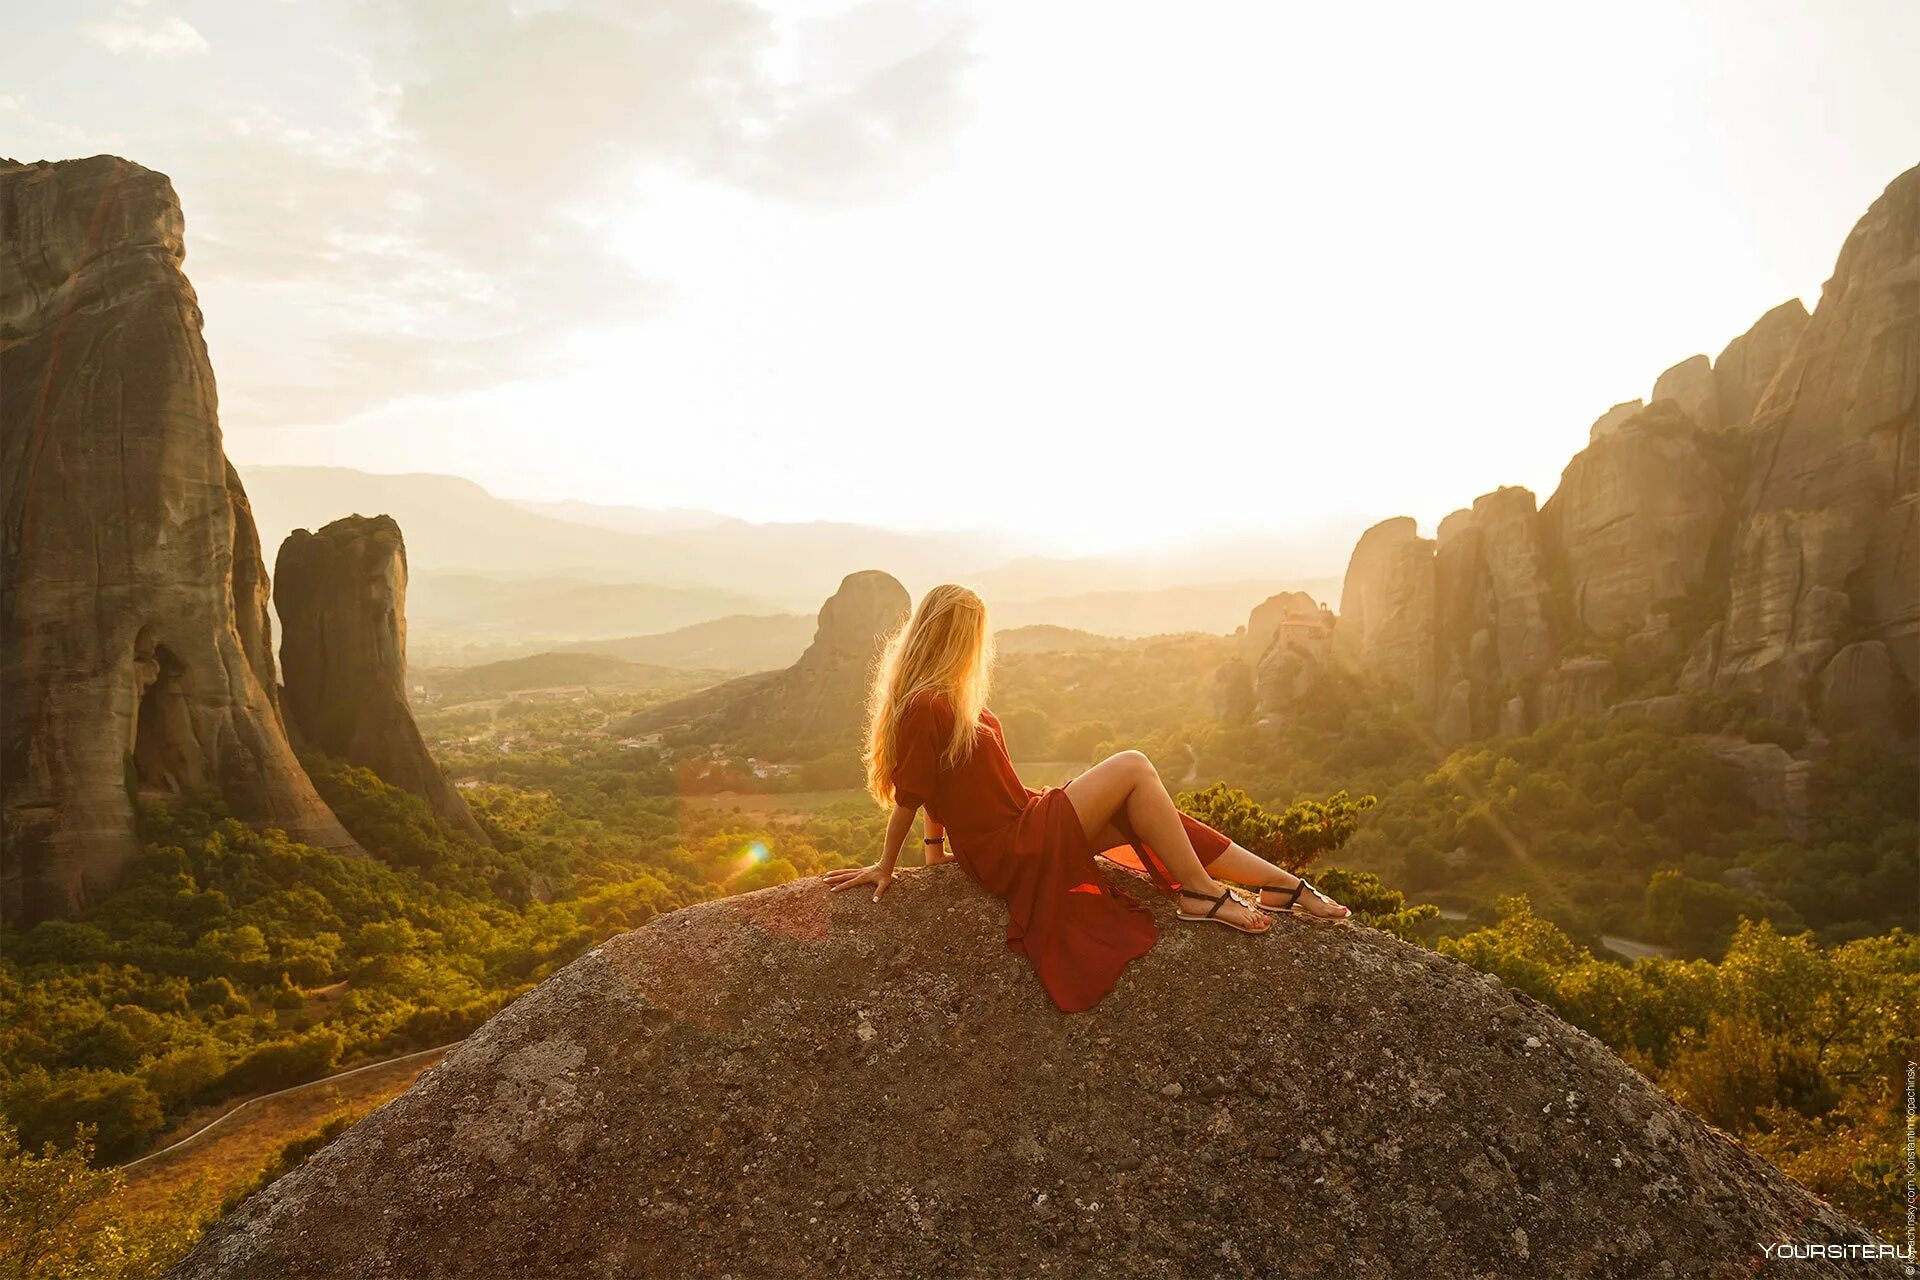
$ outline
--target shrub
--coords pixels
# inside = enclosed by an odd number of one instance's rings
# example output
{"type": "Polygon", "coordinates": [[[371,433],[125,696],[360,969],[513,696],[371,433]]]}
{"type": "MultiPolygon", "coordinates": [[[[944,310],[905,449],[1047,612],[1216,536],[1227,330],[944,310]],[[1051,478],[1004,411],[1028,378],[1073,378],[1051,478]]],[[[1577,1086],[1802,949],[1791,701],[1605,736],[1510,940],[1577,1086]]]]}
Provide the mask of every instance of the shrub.
{"type": "Polygon", "coordinates": [[[1219,782],[1200,792],[1181,792],[1176,801],[1181,809],[1257,855],[1296,873],[1313,864],[1318,858],[1343,846],[1354,835],[1360,815],[1377,804],[1375,796],[1352,797],[1341,791],[1322,801],[1300,800],[1276,816],[1240,790],[1219,782]]]}
{"type": "Polygon", "coordinates": [[[269,1092],[317,1079],[330,1073],[338,1062],[344,1042],[338,1033],[326,1028],[320,1028],[289,1039],[268,1043],[252,1050],[229,1070],[221,1083],[222,1091],[229,1094],[269,1092]]]}

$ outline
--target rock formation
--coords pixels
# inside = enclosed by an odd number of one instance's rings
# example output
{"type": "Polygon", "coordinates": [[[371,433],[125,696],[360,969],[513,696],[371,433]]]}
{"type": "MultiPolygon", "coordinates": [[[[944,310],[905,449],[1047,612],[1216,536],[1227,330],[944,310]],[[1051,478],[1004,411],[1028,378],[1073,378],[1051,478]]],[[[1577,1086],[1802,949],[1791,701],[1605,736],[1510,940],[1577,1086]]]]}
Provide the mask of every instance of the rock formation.
{"type": "Polygon", "coordinates": [[[1862,732],[1878,738],[1892,737],[1914,721],[1913,687],[1905,681],[1887,646],[1879,641],[1862,641],[1844,646],[1823,669],[1818,680],[1815,705],[1817,722],[1834,732],[1862,732]]]}
{"type": "Polygon", "coordinates": [[[1338,650],[1362,670],[1404,686],[1444,743],[1495,732],[1522,732],[1563,714],[1589,714],[1650,679],[1676,680],[1682,690],[1744,694],[1762,714],[1821,732],[1912,733],[1920,671],[1920,287],[1920,168],[1897,177],[1852,233],[1811,318],[1796,299],[1770,310],[1713,361],[1695,355],[1660,374],[1647,404],[1631,400],[1603,414],[1536,518],[1525,490],[1501,490],[1446,518],[1431,545],[1405,517],[1374,526],[1357,544],[1343,591],[1338,650]]]}
{"type": "Polygon", "coordinates": [[[1920,679],[1920,167],[1896,179],[1849,236],[1818,305],[1754,412],[1749,434],[1752,462],[1734,539],[1726,622],[1711,669],[1714,687],[1750,692],[1773,716],[1796,723],[1809,719],[1809,688],[1849,638],[1881,640],[1895,659],[1906,686],[1920,679]]]}
{"type": "Polygon", "coordinates": [[[1781,745],[1769,742],[1755,742],[1723,735],[1697,735],[1692,738],[1717,758],[1735,766],[1740,772],[1743,786],[1750,801],[1758,811],[1778,817],[1791,835],[1803,835],[1809,815],[1809,787],[1814,766],[1812,762],[1797,759],[1781,745]]]}
{"type": "Polygon", "coordinates": [[[1712,365],[1719,423],[1723,429],[1742,430],[1751,423],[1756,407],[1791,354],[1810,318],[1803,303],[1796,297],[1768,311],[1745,333],[1731,341],[1712,365]]]}
{"type": "Polygon", "coordinates": [[[222,449],[214,385],[194,291],[182,271],[185,220],[166,177],[114,157],[67,162],[0,165],[0,457],[4,460],[5,550],[0,578],[0,705],[4,705],[0,910],[13,923],[74,912],[108,888],[141,846],[134,822],[136,794],[214,787],[237,816],[330,849],[355,848],[293,758],[276,705],[266,575],[250,510],[222,449]]]}
{"type": "Polygon", "coordinates": [[[818,745],[822,750],[843,747],[855,740],[864,722],[866,697],[880,645],[910,612],[911,602],[904,587],[888,573],[870,570],[849,574],[821,608],[813,641],[794,665],[782,671],[755,673],[642,712],[621,723],[620,732],[645,732],[679,728],[703,741],[730,741],[749,731],[759,740],[787,746],[818,745]]]}
{"type": "Polygon", "coordinates": [[[1381,522],[1364,532],[1351,556],[1343,587],[1333,651],[1344,660],[1405,687],[1418,707],[1432,708],[1435,692],[1435,626],[1434,541],[1418,537],[1415,520],[1404,516],[1381,522]]]}
{"type": "Polygon", "coordinates": [[[1719,428],[1719,401],[1712,364],[1705,354],[1690,357],[1662,373],[1656,380],[1649,403],[1657,404],[1665,401],[1698,427],[1710,431],[1719,428]]]}
{"type": "Polygon", "coordinates": [[[1494,731],[1499,690],[1528,680],[1547,667],[1557,647],[1562,607],[1551,584],[1540,519],[1532,492],[1520,487],[1505,487],[1476,499],[1471,509],[1454,512],[1441,523],[1435,556],[1437,703],[1436,734],[1446,744],[1494,731]]]}
{"type": "MultiPolygon", "coordinates": [[[[1181,926],[1152,894],[1164,936],[1094,1011],[1061,1016],[1003,940],[1004,908],[949,866],[904,876],[881,907],[810,880],[678,911],[600,946],[510,1006],[400,1096],[231,1214],[170,1274],[176,1280],[278,1275],[318,1277],[933,1275],[1598,1277],[1757,1273],[1762,1243],[1788,1240],[1869,1246],[1874,1237],[1684,1110],[1603,1046],[1487,976],[1372,930],[1283,919],[1264,940],[1181,926]],[[1249,1018],[1247,999],[1280,993],[1286,1012],[1249,1018]]],[[[1870,1276],[1879,1265],[1825,1258],[1794,1262],[1795,1276],[1870,1276]]]]}
{"type": "Polygon", "coordinates": [[[1254,709],[1268,713],[1283,712],[1311,693],[1333,652],[1334,615],[1305,592],[1283,592],[1264,601],[1251,612],[1242,643],[1244,662],[1251,674],[1254,709]]]}
{"type": "Polygon", "coordinates": [[[283,544],[276,559],[274,597],[283,627],[281,650],[286,721],[298,744],[370,769],[388,783],[422,797],[441,820],[478,841],[491,843],[429,753],[411,712],[406,689],[406,554],[401,530],[390,516],[354,516],[331,522],[316,533],[296,529],[283,544]]]}
{"type": "Polygon", "coordinates": [[[1597,441],[1605,437],[1645,408],[1645,402],[1639,398],[1614,405],[1597,419],[1590,427],[1590,442],[1597,441]]]}
{"type": "Polygon", "coordinates": [[[1704,583],[1730,501],[1730,482],[1701,426],[1672,398],[1657,398],[1652,405],[1571,460],[1544,511],[1547,537],[1567,567],[1573,619],[1594,635],[1616,639],[1644,628],[1655,603],[1685,596],[1704,583]]]}

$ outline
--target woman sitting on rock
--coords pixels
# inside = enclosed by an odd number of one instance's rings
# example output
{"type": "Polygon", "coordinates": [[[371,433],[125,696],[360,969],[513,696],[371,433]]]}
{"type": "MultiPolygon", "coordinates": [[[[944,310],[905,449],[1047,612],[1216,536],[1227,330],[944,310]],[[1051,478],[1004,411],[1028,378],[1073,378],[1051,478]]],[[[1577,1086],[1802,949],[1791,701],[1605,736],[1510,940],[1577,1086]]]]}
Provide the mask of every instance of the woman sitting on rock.
{"type": "Polygon", "coordinates": [[[985,705],[992,657],[985,605],[971,589],[945,584],[929,591],[906,623],[891,637],[871,691],[866,759],[869,792],[891,811],[882,859],[874,866],[828,873],[835,893],[871,883],[877,902],[893,879],[900,850],[919,810],[926,809],[928,863],[940,862],[946,836],[963,872],[1009,904],[1008,945],[1028,956],[1054,1003],[1067,1012],[1089,1009],[1111,990],[1125,964],[1149,950],[1158,934],[1150,914],[1135,898],[1107,886],[1095,864],[1096,853],[1146,874],[1163,890],[1178,895],[1177,919],[1222,924],[1253,935],[1267,931],[1270,915],[1292,911],[1332,921],[1349,912],[1298,877],[1274,865],[1178,810],[1151,762],[1138,751],[1123,751],[1093,766],[1063,787],[1035,790],[1023,786],[1012,767],[999,721],[985,705]],[[1253,900],[1242,898],[1223,879],[1256,889],[1253,900]]]}

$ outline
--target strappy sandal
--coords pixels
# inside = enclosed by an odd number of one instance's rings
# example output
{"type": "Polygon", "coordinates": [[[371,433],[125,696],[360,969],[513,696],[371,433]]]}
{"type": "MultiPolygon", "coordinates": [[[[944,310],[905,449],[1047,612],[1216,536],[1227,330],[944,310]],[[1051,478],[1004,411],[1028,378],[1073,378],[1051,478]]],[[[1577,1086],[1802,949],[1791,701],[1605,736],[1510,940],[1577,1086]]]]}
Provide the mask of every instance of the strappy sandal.
{"type": "Polygon", "coordinates": [[[1330,906],[1340,906],[1323,893],[1302,875],[1294,886],[1266,885],[1254,890],[1253,906],[1270,916],[1293,914],[1330,923],[1350,918],[1351,912],[1350,908],[1345,915],[1333,916],[1298,910],[1299,900],[1303,893],[1311,893],[1322,902],[1330,906]],[[1269,891],[1288,896],[1282,905],[1270,905],[1262,900],[1262,895],[1269,891]]]}
{"type": "Polygon", "coordinates": [[[1247,934],[1260,934],[1266,932],[1266,927],[1256,928],[1239,924],[1218,914],[1229,901],[1240,901],[1232,888],[1224,888],[1218,896],[1208,895],[1182,889],[1178,891],[1180,898],[1191,898],[1212,903],[1211,909],[1203,915],[1187,914],[1176,905],[1176,919],[1187,922],[1209,922],[1218,923],[1247,934]]]}

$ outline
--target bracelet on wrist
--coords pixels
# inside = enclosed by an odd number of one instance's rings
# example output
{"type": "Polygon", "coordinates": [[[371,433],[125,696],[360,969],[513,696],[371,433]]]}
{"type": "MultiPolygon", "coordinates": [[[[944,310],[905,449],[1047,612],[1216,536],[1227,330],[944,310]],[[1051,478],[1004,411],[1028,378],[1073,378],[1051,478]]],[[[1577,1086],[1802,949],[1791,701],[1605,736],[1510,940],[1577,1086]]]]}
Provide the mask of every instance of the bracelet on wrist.
{"type": "Polygon", "coordinates": [[[937,845],[945,843],[944,836],[940,837],[928,837],[923,839],[923,844],[928,845],[937,845]]]}

